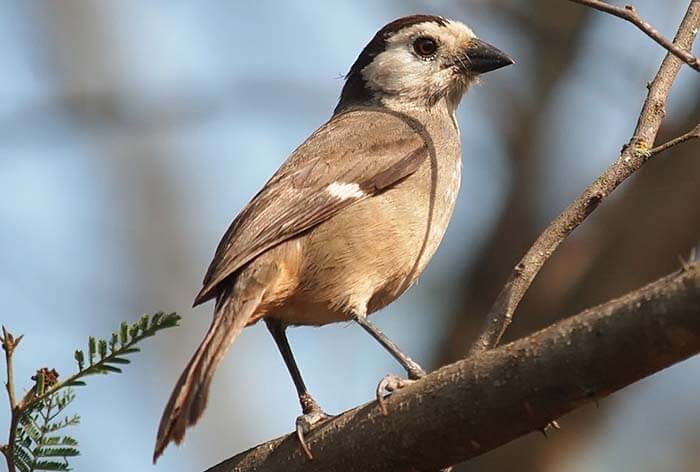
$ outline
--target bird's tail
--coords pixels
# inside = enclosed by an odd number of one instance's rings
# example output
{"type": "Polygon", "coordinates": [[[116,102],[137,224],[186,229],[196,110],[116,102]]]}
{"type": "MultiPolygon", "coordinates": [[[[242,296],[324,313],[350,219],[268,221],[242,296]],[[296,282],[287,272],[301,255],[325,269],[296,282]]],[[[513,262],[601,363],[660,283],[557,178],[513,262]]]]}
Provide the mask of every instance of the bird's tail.
{"type": "Polygon", "coordinates": [[[178,444],[183,440],[186,428],[195,424],[202,415],[207,403],[209,387],[215,371],[235,339],[242,331],[260,303],[264,290],[256,284],[249,284],[257,287],[244,294],[231,292],[238,292],[233,287],[231,291],[225,290],[217,298],[214,317],[207,334],[178,380],[162,415],[156,441],[153,458],[154,464],[169,443],[173,441],[178,444]]]}

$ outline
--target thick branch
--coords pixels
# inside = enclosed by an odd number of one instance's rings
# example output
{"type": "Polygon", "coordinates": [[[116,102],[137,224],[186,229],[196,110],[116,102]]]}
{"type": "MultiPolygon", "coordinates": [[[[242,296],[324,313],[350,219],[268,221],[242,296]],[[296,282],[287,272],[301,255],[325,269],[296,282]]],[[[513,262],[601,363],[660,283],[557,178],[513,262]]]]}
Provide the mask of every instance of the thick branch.
{"type": "Polygon", "coordinates": [[[685,48],[679,47],[667,39],[662,35],[649,23],[643,20],[632,5],[626,5],[622,7],[615,6],[603,1],[597,0],[569,0],[575,3],[590,7],[615,16],[631,23],[664,48],[694,69],[700,72],[700,60],[691,53],[689,47],[685,48]]]}
{"type": "Polygon", "coordinates": [[[282,471],[286,472],[342,470],[348,472],[436,470],[486,452],[525,434],[542,428],[550,421],[573,409],[607,395],[651,374],[700,352],[700,263],[686,265],[683,270],[618,299],[588,310],[518,341],[444,367],[412,385],[393,394],[388,400],[389,416],[383,417],[375,402],[348,411],[316,428],[308,438],[315,457],[310,461],[305,457],[293,435],[278,438],[233,457],[212,468],[207,472],[282,471]]]}
{"type": "MultiPolygon", "coordinates": [[[[665,114],[665,105],[672,85],[680,69],[682,62],[672,54],[668,54],[663,61],[656,76],[649,86],[649,90],[636,126],[633,136],[623,150],[619,159],[611,165],[571,204],[547,227],[516,266],[488,314],[481,334],[471,350],[473,354],[496,346],[509,325],[520,302],[540,270],[564,239],[588,217],[602,201],[623,182],[643,166],[653,155],[651,151],[658,131],[665,114]]],[[[700,0],[691,0],[688,10],[680,26],[674,42],[681,47],[690,49],[700,28],[700,0]]]]}

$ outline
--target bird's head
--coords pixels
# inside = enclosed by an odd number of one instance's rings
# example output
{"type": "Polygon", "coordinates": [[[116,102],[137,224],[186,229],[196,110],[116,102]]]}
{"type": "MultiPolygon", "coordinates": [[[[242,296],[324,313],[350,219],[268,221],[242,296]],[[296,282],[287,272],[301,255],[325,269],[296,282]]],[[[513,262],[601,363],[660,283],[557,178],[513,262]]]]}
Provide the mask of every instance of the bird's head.
{"type": "Polygon", "coordinates": [[[468,87],[479,75],[514,63],[513,59],[500,50],[476,37],[472,30],[462,23],[442,17],[425,15],[413,15],[395,20],[383,27],[365,47],[346,76],[346,81],[336,113],[350,106],[363,105],[382,105],[392,109],[403,110],[419,107],[431,107],[443,101],[453,112],[468,87]]]}

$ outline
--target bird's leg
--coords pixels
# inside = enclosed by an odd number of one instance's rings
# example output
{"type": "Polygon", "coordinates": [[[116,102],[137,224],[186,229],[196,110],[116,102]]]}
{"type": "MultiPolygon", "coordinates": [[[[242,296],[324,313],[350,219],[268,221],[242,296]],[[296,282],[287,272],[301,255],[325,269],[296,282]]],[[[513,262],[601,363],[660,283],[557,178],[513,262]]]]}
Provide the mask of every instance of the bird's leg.
{"type": "Polygon", "coordinates": [[[385,401],[385,392],[390,393],[404,387],[426,375],[425,371],[414,361],[407,355],[400,350],[397,345],[386,336],[381,330],[368,320],[366,315],[354,314],[353,319],[375,339],[404,367],[408,374],[408,380],[392,374],[387,375],[379,382],[376,392],[377,401],[385,417],[388,413],[385,401]]]}
{"type": "Polygon", "coordinates": [[[310,394],[307,389],[295,360],[285,332],[286,326],[278,320],[270,319],[266,319],[266,324],[276,343],[291,376],[297,391],[302,410],[303,415],[298,417],[296,421],[296,433],[302,449],[309,459],[313,457],[304,437],[311,429],[316,424],[330,417],[320,407],[310,394]]]}
{"type": "Polygon", "coordinates": [[[415,380],[422,378],[426,375],[425,371],[414,361],[407,355],[400,350],[397,345],[386,336],[381,330],[368,320],[366,316],[360,315],[353,315],[353,319],[385,348],[406,370],[410,379],[415,380]]]}

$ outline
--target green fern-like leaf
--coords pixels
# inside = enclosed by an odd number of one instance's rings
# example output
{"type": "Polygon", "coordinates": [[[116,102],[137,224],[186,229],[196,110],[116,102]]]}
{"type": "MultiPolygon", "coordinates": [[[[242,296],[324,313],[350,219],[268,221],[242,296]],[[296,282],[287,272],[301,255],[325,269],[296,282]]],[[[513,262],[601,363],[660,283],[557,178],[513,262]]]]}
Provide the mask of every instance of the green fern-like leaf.
{"type": "Polygon", "coordinates": [[[97,351],[96,344],[96,340],[94,337],[90,336],[88,340],[88,354],[90,367],[94,364],[96,352],[97,351]]]}
{"type": "Polygon", "coordinates": [[[84,378],[90,375],[123,372],[119,366],[130,364],[128,356],[140,351],[136,344],[162,330],[179,325],[180,316],[175,313],[166,314],[160,311],[152,316],[144,315],[136,322],[130,325],[126,322],[122,322],[118,332],[113,333],[108,340],[89,337],[87,345],[87,355],[80,349],[74,351],[74,358],[78,365],[78,371],[62,381],[57,381],[57,373],[53,372],[53,378],[49,381],[42,375],[37,375],[35,384],[32,390],[33,397],[25,404],[25,409],[18,419],[12,451],[17,470],[21,472],[33,472],[41,470],[60,471],[71,470],[67,459],[79,455],[78,442],[72,437],[55,433],[80,422],[79,415],[63,416],[63,411],[76,399],[72,387],[85,385],[84,378]]]}
{"type": "Polygon", "coordinates": [[[98,342],[98,351],[100,359],[101,360],[103,360],[107,355],[108,346],[107,341],[103,340],[105,339],[100,339],[98,342]]]}
{"type": "Polygon", "coordinates": [[[49,437],[44,437],[40,444],[42,446],[55,446],[59,444],[60,444],[61,438],[60,436],[51,436],[49,437]]]}
{"type": "Polygon", "coordinates": [[[33,471],[41,471],[39,470],[48,471],[70,471],[71,469],[67,462],[48,461],[38,460],[33,466],[33,471]]]}
{"type": "Polygon", "coordinates": [[[19,417],[13,451],[18,470],[25,472],[32,472],[42,470],[71,470],[67,458],[79,455],[78,442],[70,436],[59,436],[50,434],[67,427],[80,423],[77,415],[57,419],[76,397],[71,388],[64,388],[35,403],[19,417]],[[63,461],[56,461],[59,457],[63,461]]]}
{"type": "Polygon", "coordinates": [[[69,377],[65,380],[54,385],[42,395],[37,396],[37,401],[65,387],[85,386],[84,377],[97,374],[122,373],[121,368],[117,366],[131,363],[125,356],[141,351],[135,345],[144,339],[152,336],[162,330],[177,326],[181,317],[175,313],[167,313],[159,312],[152,316],[144,315],[136,322],[130,325],[126,322],[121,323],[119,333],[113,333],[109,342],[91,336],[88,340],[87,361],[82,350],[76,350],[74,355],[79,367],[78,372],[69,377]]]}
{"type": "Polygon", "coordinates": [[[109,343],[110,351],[113,354],[117,348],[117,346],[119,342],[119,335],[115,332],[114,334],[113,332],[109,343]]]}
{"type": "Polygon", "coordinates": [[[78,370],[83,370],[84,368],[84,360],[85,362],[84,354],[82,350],[76,350],[74,354],[74,357],[78,364],[78,370]]]}
{"type": "Polygon", "coordinates": [[[123,321],[120,325],[120,340],[122,347],[128,343],[128,332],[129,326],[127,322],[123,321]]]}
{"type": "Polygon", "coordinates": [[[80,423],[80,418],[77,414],[70,417],[66,417],[62,420],[56,423],[52,423],[48,432],[52,433],[70,426],[74,426],[80,423]]]}
{"type": "Polygon", "coordinates": [[[24,445],[20,445],[16,444],[14,450],[14,461],[16,466],[20,471],[25,472],[31,472],[34,461],[33,455],[31,453],[24,445]]]}
{"type": "Polygon", "coordinates": [[[40,457],[65,457],[63,458],[78,456],[79,452],[76,448],[70,447],[43,447],[33,451],[35,456],[40,457]]]}
{"type": "Polygon", "coordinates": [[[40,417],[37,415],[32,415],[31,412],[27,412],[27,413],[21,416],[18,423],[18,426],[21,427],[19,434],[28,438],[33,441],[38,441],[41,437],[42,433],[39,426],[36,424],[40,417]]]}

